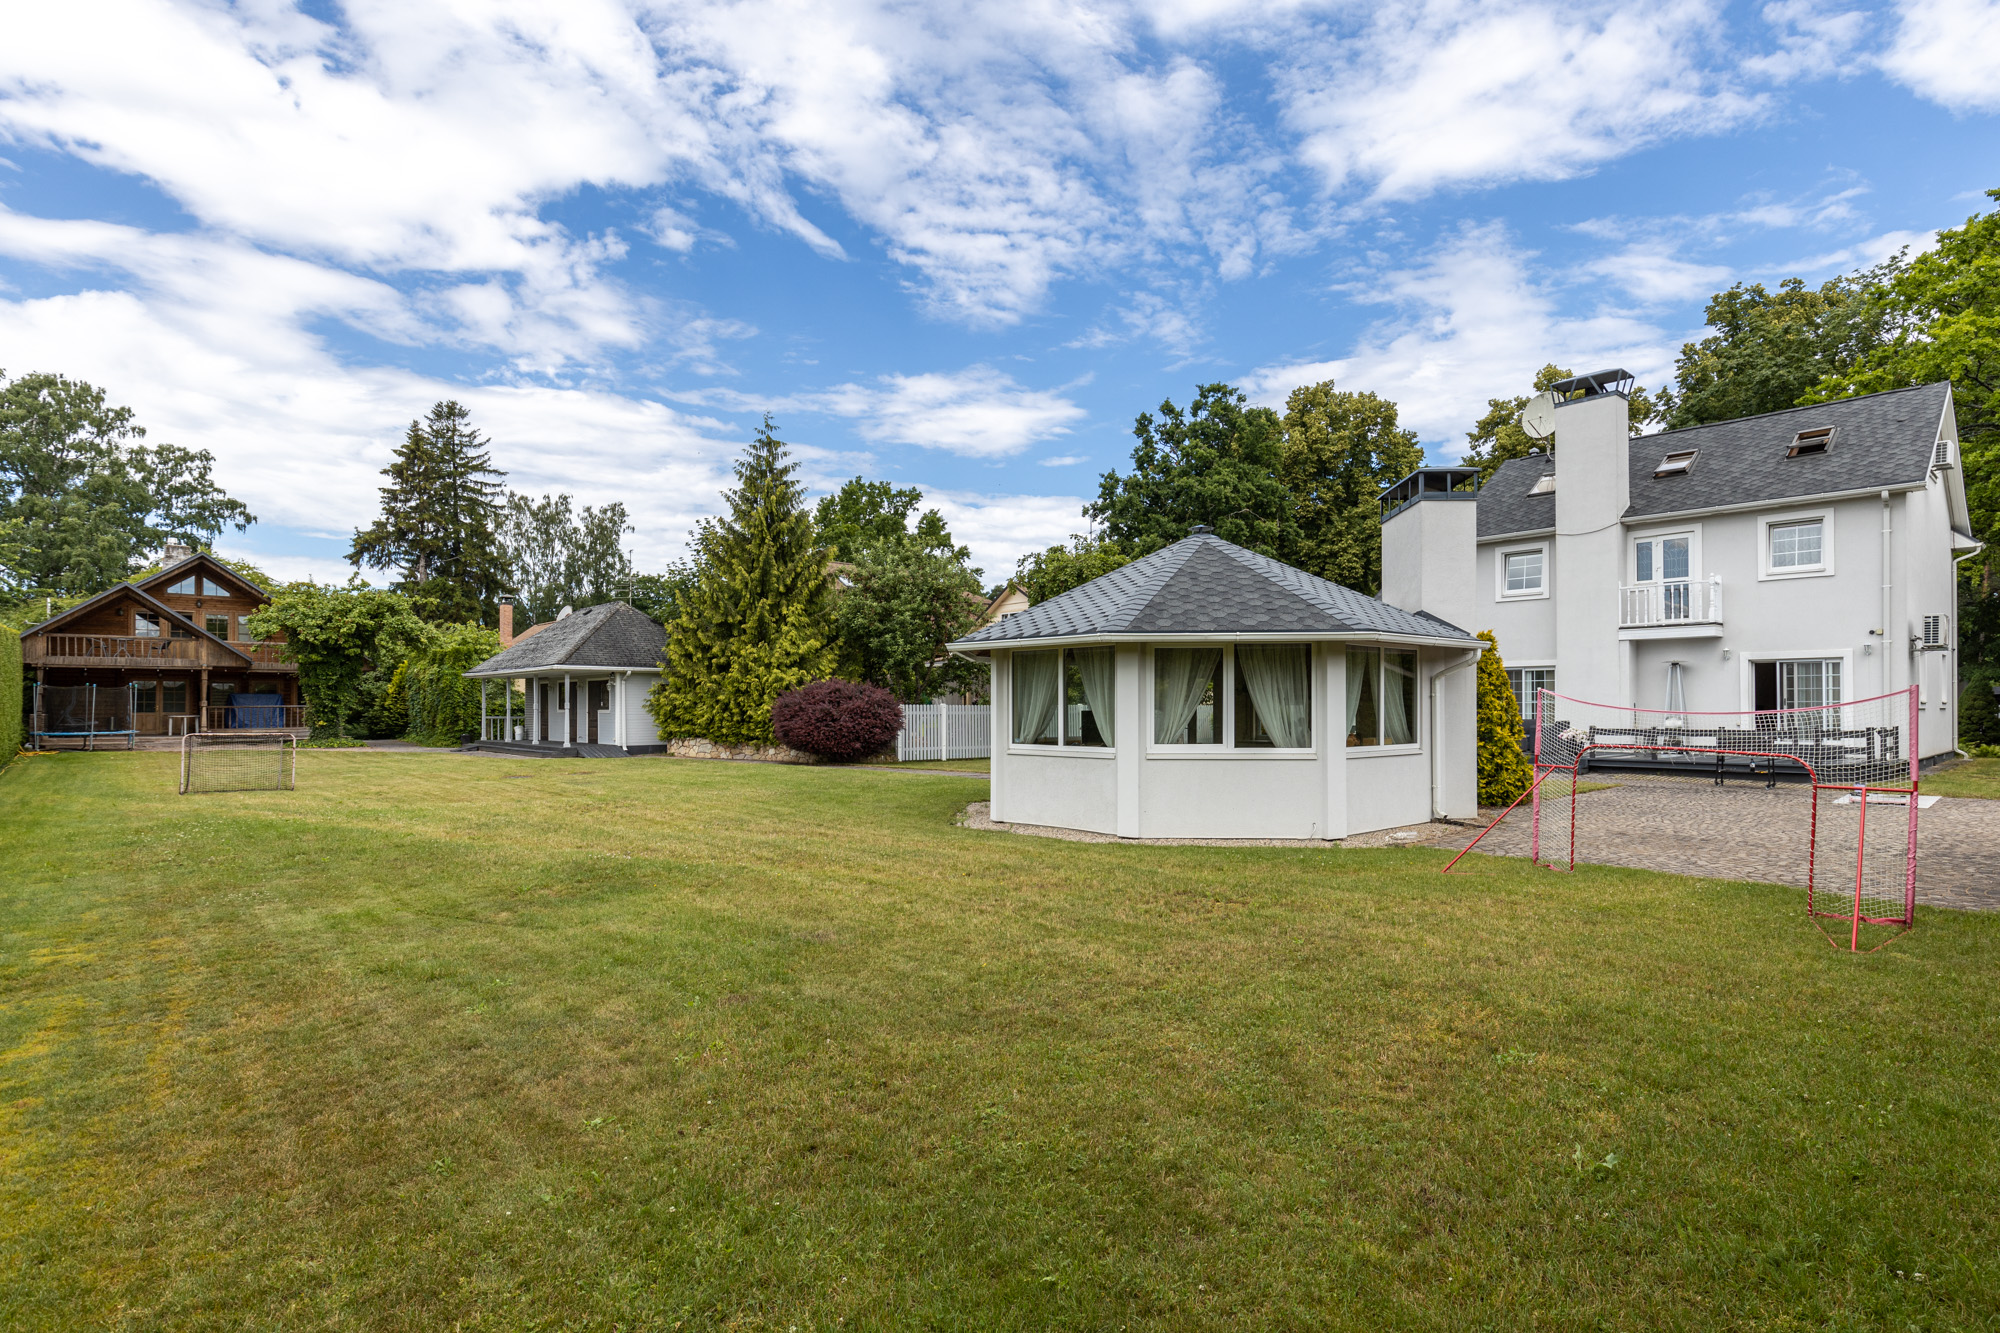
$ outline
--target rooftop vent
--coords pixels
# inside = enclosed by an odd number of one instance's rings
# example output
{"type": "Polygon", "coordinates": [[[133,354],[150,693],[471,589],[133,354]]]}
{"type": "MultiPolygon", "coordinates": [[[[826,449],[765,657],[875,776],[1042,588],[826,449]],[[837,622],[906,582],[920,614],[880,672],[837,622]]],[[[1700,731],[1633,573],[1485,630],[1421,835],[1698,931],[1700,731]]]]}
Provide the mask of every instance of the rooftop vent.
{"type": "Polygon", "coordinates": [[[1789,458],[1826,453],[1830,446],[1835,432],[1834,426],[1797,432],[1787,454],[1789,458]]]}
{"type": "Polygon", "coordinates": [[[1549,388],[1558,401],[1573,401],[1613,392],[1629,395],[1635,385],[1635,378],[1629,371],[1622,369],[1607,369],[1554,382],[1549,388]]]}
{"type": "Polygon", "coordinates": [[[1533,483],[1526,493],[1530,495],[1554,494],[1556,478],[1552,472],[1541,476],[1533,483]]]}
{"type": "Polygon", "coordinates": [[[1698,455],[1698,450],[1691,449],[1667,453],[1653,474],[1656,478],[1688,474],[1691,470],[1698,455]]]}
{"type": "Polygon", "coordinates": [[[1190,530],[1190,536],[1212,535],[1214,530],[1212,526],[1204,524],[1198,524],[1192,526],[1190,530]]]}
{"type": "Polygon", "coordinates": [[[1949,438],[1940,438],[1936,443],[1932,465],[1933,469],[1946,469],[1952,466],[1950,443],[1949,438]]]}

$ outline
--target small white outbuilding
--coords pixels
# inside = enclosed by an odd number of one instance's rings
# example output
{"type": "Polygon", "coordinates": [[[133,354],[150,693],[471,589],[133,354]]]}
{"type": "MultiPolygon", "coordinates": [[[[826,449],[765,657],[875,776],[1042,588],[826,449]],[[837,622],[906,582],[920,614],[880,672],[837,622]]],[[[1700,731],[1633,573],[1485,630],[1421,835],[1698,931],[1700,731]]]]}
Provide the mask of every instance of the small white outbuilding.
{"type": "Polygon", "coordinates": [[[1481,645],[1465,630],[1424,613],[1404,610],[1219,539],[1199,527],[1192,536],[1076,589],[990,624],[949,645],[953,652],[992,663],[993,720],[991,801],[993,819],[1137,837],[1336,839],[1371,830],[1476,814],[1475,664],[1481,645]]]}

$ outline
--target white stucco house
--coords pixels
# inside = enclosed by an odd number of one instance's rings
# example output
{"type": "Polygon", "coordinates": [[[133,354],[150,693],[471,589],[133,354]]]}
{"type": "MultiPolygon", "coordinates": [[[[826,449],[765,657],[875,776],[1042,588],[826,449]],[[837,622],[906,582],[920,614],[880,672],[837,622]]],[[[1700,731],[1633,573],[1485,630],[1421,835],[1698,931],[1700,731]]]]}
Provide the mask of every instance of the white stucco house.
{"type": "Polygon", "coordinates": [[[985,625],[948,647],[992,666],[993,716],[991,798],[993,819],[1138,837],[1337,839],[1350,834],[1476,811],[1475,663],[1480,643],[1432,614],[1394,607],[1196,530],[1195,535],[1059,596],[985,625]]]}
{"type": "Polygon", "coordinates": [[[1475,493],[1465,469],[1425,469],[1384,492],[1384,599],[1475,630],[1492,628],[1525,710],[1538,687],[1618,707],[1720,712],[1839,703],[1918,686],[1918,758],[1946,757],[1957,747],[1956,563],[1982,549],[1971,535],[1949,384],[1939,383],[1652,435],[1629,435],[1628,373],[1614,369],[1555,385],[1552,452],[1507,462],[1475,493]]]}
{"type": "Polygon", "coordinates": [[[503,651],[464,674],[482,684],[484,726],[478,748],[549,757],[610,757],[666,751],[643,701],[659,677],[667,635],[662,625],[624,602],[610,602],[576,611],[532,628],[518,639],[511,639],[511,605],[501,607],[503,651]]]}

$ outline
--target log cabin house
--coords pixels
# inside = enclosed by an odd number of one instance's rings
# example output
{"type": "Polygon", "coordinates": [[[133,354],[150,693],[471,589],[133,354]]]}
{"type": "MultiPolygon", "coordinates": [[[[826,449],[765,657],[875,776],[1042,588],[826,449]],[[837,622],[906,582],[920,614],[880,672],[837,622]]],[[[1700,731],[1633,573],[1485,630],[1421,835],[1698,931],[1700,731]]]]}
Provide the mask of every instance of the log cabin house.
{"type": "Polygon", "coordinates": [[[96,686],[98,698],[124,691],[120,706],[95,709],[98,718],[129,712],[129,731],[138,737],[180,735],[192,730],[271,729],[306,730],[296,664],[286,659],[281,640],[255,640],[248,630],[247,619],[268,601],[267,593],[208,554],[170,545],[168,567],[153,575],[119,584],[21,633],[23,660],[31,678],[30,727],[51,735],[62,730],[36,706],[44,685],[52,696],[63,687],[96,686]]]}

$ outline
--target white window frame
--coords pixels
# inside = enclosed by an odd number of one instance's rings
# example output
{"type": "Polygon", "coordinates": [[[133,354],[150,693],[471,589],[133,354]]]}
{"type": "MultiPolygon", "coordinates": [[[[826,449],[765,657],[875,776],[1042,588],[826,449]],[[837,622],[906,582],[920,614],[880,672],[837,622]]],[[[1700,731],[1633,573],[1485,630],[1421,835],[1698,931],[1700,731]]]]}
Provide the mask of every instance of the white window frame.
{"type": "Polygon", "coordinates": [[[1496,600],[1501,602],[1540,599],[1547,599],[1550,595],[1552,545],[1546,542],[1495,548],[1496,600]],[[1542,559],[1540,586],[1536,590],[1508,591],[1507,564],[1509,556],[1529,554],[1538,552],[1542,559]]]}
{"type": "MultiPolygon", "coordinates": [[[[1116,744],[1104,746],[1072,745],[1067,742],[1067,653],[1078,648],[1112,648],[1114,655],[1114,695],[1116,690],[1116,645],[1071,643],[1041,647],[1020,647],[1009,653],[1005,725],[1007,732],[1007,753],[1011,755],[1057,755],[1104,759],[1114,758],[1119,750],[1116,744]],[[1014,683],[1014,662],[1021,653],[1054,652],[1058,654],[1058,704],[1056,714],[1056,740],[1054,744],[1030,743],[1013,739],[1014,683]]],[[[1114,732],[1118,728],[1114,717],[1114,732]]]]}
{"type": "Polygon", "coordinates": [[[1741,711],[1748,712],[1755,708],[1755,665],[1759,663],[1776,663],[1789,661],[1836,660],[1841,664],[1843,720],[1851,720],[1851,704],[1855,699],[1867,697],[1868,692],[1860,687],[1856,674],[1856,655],[1851,647],[1808,647],[1770,651],[1739,653],[1739,703],[1741,711]]]}
{"type": "MultiPolygon", "coordinates": [[[[1318,758],[1328,714],[1324,693],[1324,657],[1329,644],[1304,642],[1309,651],[1309,678],[1311,694],[1313,745],[1305,748],[1237,747],[1235,740],[1235,641],[1222,642],[1223,655],[1218,744],[1159,743],[1153,739],[1153,721],[1156,703],[1157,671],[1155,656],[1157,649],[1200,646],[1175,644],[1148,645],[1142,655],[1143,684],[1141,713],[1145,720],[1146,754],[1147,758],[1244,760],[1259,759],[1309,760],[1318,758]]],[[[1270,646],[1299,646],[1300,639],[1273,640],[1270,646]]],[[[1267,646],[1261,641],[1252,641],[1250,646],[1267,646]]],[[[1331,645],[1344,653],[1346,645],[1331,645]]],[[[1042,751],[1051,747],[1023,747],[1042,751]]]]}
{"type": "Polygon", "coordinates": [[[1341,754],[1350,759],[1383,756],[1404,756],[1423,752],[1427,738],[1425,729],[1426,673],[1421,650],[1413,646],[1382,643],[1341,643],[1340,648],[1343,673],[1343,705],[1340,738],[1341,754]],[[1417,699],[1412,720],[1413,742],[1395,745],[1347,746],[1344,707],[1346,652],[1348,647],[1372,649],[1377,652],[1377,726],[1381,726],[1382,701],[1388,673],[1382,654],[1392,651],[1412,653],[1416,658],[1417,699]]]}
{"type": "Polygon", "coordinates": [[[1758,529],[1759,581],[1825,577],[1834,575],[1834,533],[1833,510],[1817,510],[1760,517],[1758,529]],[[1821,562],[1812,566],[1774,567],[1772,563],[1772,528],[1806,523],[1818,521],[1821,527],[1821,562]]]}
{"type": "MultiPolygon", "coordinates": [[[[1518,687],[1512,678],[1515,673],[1531,671],[1548,673],[1551,678],[1551,684],[1545,688],[1553,690],[1557,664],[1551,660],[1542,662],[1518,662],[1510,664],[1505,668],[1510,677],[1509,684],[1513,687],[1518,702],[1521,697],[1518,687]]],[[[1523,710],[1522,715],[1524,726],[1532,723],[1532,712],[1523,710]]]]}

